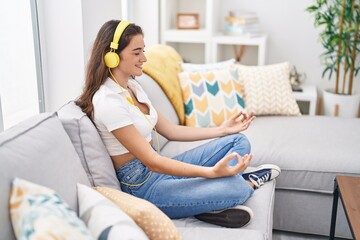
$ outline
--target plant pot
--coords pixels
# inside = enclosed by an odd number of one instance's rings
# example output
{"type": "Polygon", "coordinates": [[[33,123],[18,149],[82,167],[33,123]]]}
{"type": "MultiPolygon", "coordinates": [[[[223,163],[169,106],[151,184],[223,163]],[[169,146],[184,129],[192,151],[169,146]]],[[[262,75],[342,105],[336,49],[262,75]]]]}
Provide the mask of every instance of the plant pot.
{"type": "Polygon", "coordinates": [[[324,114],[328,116],[336,116],[349,118],[358,116],[359,112],[360,95],[359,94],[347,95],[339,94],[335,94],[333,90],[332,90],[327,89],[323,91],[323,100],[324,114]]]}

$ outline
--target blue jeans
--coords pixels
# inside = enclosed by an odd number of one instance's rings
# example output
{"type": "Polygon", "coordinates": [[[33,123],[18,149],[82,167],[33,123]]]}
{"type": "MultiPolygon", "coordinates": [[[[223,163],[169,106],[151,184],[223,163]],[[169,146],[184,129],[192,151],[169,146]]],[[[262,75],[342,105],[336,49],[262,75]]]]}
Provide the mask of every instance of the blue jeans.
{"type": "MultiPolygon", "coordinates": [[[[180,218],[192,216],[210,211],[223,209],[242,204],[251,196],[254,190],[246,182],[240,174],[232,177],[227,177],[211,179],[196,177],[183,177],[173,176],[152,172],[143,164],[137,158],[126,164],[116,171],[118,180],[130,184],[138,184],[143,182],[150,176],[150,178],[143,184],[139,186],[129,186],[121,183],[121,187],[123,191],[133,195],[147,200],[153,203],[167,215],[171,218],[180,218]]],[[[245,135],[241,134],[233,134],[213,140],[207,143],[185,152],[173,158],[180,161],[192,164],[204,166],[213,166],[221,159],[225,156],[233,152],[237,152],[242,156],[250,152],[250,144],[245,135]]],[[[238,163],[235,158],[229,162],[229,166],[238,163]]]]}

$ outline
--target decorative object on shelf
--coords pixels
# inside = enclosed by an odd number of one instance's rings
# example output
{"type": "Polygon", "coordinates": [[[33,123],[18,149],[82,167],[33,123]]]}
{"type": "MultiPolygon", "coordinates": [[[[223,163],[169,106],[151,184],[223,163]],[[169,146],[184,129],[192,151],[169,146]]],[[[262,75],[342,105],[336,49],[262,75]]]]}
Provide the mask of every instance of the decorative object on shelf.
{"type": "Polygon", "coordinates": [[[301,87],[299,85],[305,80],[306,76],[306,74],[304,73],[302,74],[298,73],[298,72],[295,66],[293,66],[290,72],[289,77],[290,83],[293,91],[302,91],[301,87]]]}
{"type": "Polygon", "coordinates": [[[235,57],[236,62],[239,63],[240,63],[240,62],[245,51],[245,45],[233,45],[233,49],[235,57]]]}
{"type": "Polygon", "coordinates": [[[261,35],[261,30],[259,22],[259,19],[256,13],[244,10],[233,10],[235,11],[230,11],[228,16],[224,18],[226,22],[224,29],[224,33],[227,35],[239,36],[248,37],[257,37],[261,35]]]}
{"type": "Polygon", "coordinates": [[[356,0],[349,0],[335,1],[323,0],[321,1],[316,1],[305,10],[314,15],[314,21],[315,27],[321,27],[322,31],[320,35],[321,42],[325,49],[325,53],[322,56],[325,68],[322,75],[323,77],[328,73],[330,81],[333,73],[335,73],[335,89],[328,89],[324,91],[324,114],[329,115],[347,117],[357,117],[360,99],[360,95],[353,93],[353,81],[360,69],[360,61],[355,60],[360,51],[359,45],[360,41],[359,37],[360,19],[360,3],[356,0]],[[341,98],[346,99],[343,106],[341,98]],[[349,111],[353,108],[353,112],[349,111]]]}
{"type": "Polygon", "coordinates": [[[199,18],[199,14],[195,13],[178,13],[177,16],[177,29],[199,29],[200,27],[199,18]]]}

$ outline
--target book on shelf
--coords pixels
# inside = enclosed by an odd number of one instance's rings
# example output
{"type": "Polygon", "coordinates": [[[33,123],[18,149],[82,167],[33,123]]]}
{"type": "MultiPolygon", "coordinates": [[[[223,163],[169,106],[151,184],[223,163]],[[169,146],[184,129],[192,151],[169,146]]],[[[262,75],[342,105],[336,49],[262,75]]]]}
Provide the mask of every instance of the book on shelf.
{"type": "Polygon", "coordinates": [[[229,16],[225,16],[224,34],[227,35],[235,36],[250,37],[257,37],[262,35],[262,33],[259,22],[259,19],[256,13],[254,12],[249,11],[240,9],[241,10],[233,10],[229,12],[229,16]]]}
{"type": "Polygon", "coordinates": [[[256,17],[257,17],[257,13],[255,12],[248,11],[248,10],[239,9],[237,10],[233,10],[229,11],[229,16],[236,18],[246,19],[250,19],[256,17]]]}
{"type": "Polygon", "coordinates": [[[244,25],[249,24],[258,23],[259,21],[258,17],[246,18],[241,18],[229,16],[227,16],[226,18],[225,16],[225,21],[231,23],[241,24],[244,25]]]}

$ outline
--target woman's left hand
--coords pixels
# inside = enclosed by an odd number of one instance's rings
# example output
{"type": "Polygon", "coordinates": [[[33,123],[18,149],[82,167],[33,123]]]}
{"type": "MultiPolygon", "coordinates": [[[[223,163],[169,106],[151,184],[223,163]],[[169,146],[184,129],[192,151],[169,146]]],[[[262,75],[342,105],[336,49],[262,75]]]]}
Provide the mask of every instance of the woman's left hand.
{"type": "Polygon", "coordinates": [[[224,129],[225,134],[227,135],[231,134],[238,133],[247,129],[253,120],[256,118],[252,112],[250,114],[246,114],[245,112],[240,111],[239,113],[233,116],[229,119],[227,120],[221,125],[224,129]]]}

